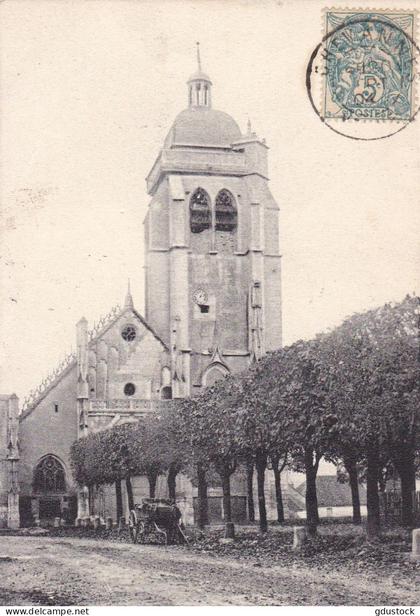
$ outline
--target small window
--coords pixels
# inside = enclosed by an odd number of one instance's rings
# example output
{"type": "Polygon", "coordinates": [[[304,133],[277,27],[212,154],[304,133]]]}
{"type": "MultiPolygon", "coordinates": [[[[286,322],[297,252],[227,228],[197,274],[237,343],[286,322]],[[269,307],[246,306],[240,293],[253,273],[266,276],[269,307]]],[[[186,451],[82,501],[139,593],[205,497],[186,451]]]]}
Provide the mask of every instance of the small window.
{"type": "Polygon", "coordinates": [[[192,195],[190,203],[190,228],[192,233],[199,233],[211,227],[211,221],[210,200],[206,192],[199,187],[192,195]]]}
{"type": "Polygon", "coordinates": [[[218,194],[216,200],[215,207],[216,231],[225,231],[232,232],[236,229],[237,223],[237,212],[232,195],[228,190],[221,190],[218,194]]]}
{"type": "Polygon", "coordinates": [[[172,389],[170,386],[166,386],[161,389],[161,399],[165,399],[164,400],[168,399],[172,399],[172,389]]]}
{"type": "Polygon", "coordinates": [[[54,403],[54,412],[57,413],[59,412],[59,407],[58,403],[54,403]]]}
{"type": "Polygon", "coordinates": [[[127,396],[133,396],[135,393],[136,389],[134,384],[132,383],[127,383],[124,387],[124,394],[127,396]]]}
{"type": "Polygon", "coordinates": [[[199,305],[200,311],[200,312],[204,314],[209,313],[209,305],[199,305]]]}
{"type": "Polygon", "coordinates": [[[128,325],[123,328],[121,334],[122,337],[125,341],[130,342],[136,339],[136,330],[134,326],[132,325],[128,325]]]}

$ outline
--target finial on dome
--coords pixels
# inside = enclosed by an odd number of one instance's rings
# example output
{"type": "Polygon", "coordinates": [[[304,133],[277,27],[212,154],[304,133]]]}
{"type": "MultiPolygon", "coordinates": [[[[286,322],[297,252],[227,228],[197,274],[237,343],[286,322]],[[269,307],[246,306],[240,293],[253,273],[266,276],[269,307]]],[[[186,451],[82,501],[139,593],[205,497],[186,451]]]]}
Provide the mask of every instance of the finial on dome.
{"type": "Polygon", "coordinates": [[[127,291],[125,300],[124,305],[124,309],[131,309],[134,307],[133,300],[131,293],[130,279],[128,279],[127,291]]]}
{"type": "Polygon", "coordinates": [[[200,43],[198,42],[196,42],[197,55],[197,59],[198,71],[201,72],[202,70],[201,66],[200,49],[200,43]]]}
{"type": "Polygon", "coordinates": [[[211,108],[211,81],[207,74],[202,71],[200,48],[200,43],[196,41],[196,53],[198,70],[192,75],[190,77],[188,81],[188,85],[189,107],[204,107],[211,108]]]}
{"type": "Polygon", "coordinates": [[[251,121],[248,117],[247,126],[247,134],[250,135],[251,135],[252,131],[251,121]]]}

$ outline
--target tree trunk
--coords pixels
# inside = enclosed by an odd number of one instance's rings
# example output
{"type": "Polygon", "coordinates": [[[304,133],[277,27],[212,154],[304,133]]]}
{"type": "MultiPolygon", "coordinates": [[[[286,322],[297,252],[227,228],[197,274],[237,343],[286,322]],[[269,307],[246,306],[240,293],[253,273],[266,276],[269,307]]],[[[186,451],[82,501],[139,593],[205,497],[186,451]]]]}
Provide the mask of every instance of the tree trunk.
{"type": "Polygon", "coordinates": [[[318,507],[316,485],[316,479],[319,461],[318,459],[314,462],[314,450],[310,447],[305,449],[304,455],[306,476],[306,496],[305,496],[307,520],[306,522],[309,535],[315,536],[317,531],[317,526],[319,522],[318,507]]]}
{"type": "Polygon", "coordinates": [[[379,460],[378,447],[377,443],[375,445],[368,447],[367,456],[367,473],[366,477],[367,481],[367,534],[368,538],[376,538],[380,532],[380,512],[378,488],[379,460]]]}
{"type": "Polygon", "coordinates": [[[127,476],[125,479],[127,493],[129,510],[131,510],[130,511],[134,509],[134,501],[131,480],[130,476],[127,476]]]}
{"type": "Polygon", "coordinates": [[[169,498],[175,502],[176,500],[176,479],[178,472],[177,468],[175,465],[171,464],[168,471],[168,475],[167,479],[169,498]]]}
{"type": "Polygon", "coordinates": [[[95,489],[92,485],[88,487],[88,499],[89,511],[89,515],[94,515],[95,511],[95,489]]]}
{"type": "Polygon", "coordinates": [[[115,483],[116,499],[116,508],[117,524],[123,515],[123,504],[122,497],[121,480],[117,480],[115,483]]]}
{"type": "Polygon", "coordinates": [[[281,479],[281,472],[278,467],[278,465],[273,465],[273,470],[275,481],[276,504],[277,506],[277,519],[279,523],[283,523],[285,519],[284,516],[284,510],[282,494],[281,479]]]}
{"type": "Polygon", "coordinates": [[[230,481],[230,474],[227,470],[221,473],[223,495],[223,499],[224,519],[225,524],[232,522],[231,498],[230,481]]]}
{"type": "Polygon", "coordinates": [[[404,527],[412,527],[414,524],[413,492],[415,491],[415,466],[414,455],[410,452],[402,452],[398,459],[394,462],[400,478],[401,490],[401,504],[402,508],[401,515],[401,522],[404,527]]]}
{"type": "Polygon", "coordinates": [[[206,471],[202,464],[197,464],[198,490],[198,525],[200,529],[202,529],[209,524],[208,511],[207,486],[206,475],[206,471]]]}
{"type": "Polygon", "coordinates": [[[354,458],[342,460],[349,476],[349,482],[351,490],[353,511],[353,523],[359,525],[361,524],[361,518],[360,499],[359,492],[358,475],[357,464],[354,458]]]}
{"type": "Polygon", "coordinates": [[[250,522],[255,522],[255,510],[253,492],[253,483],[254,465],[254,461],[248,461],[246,466],[247,488],[247,497],[248,513],[248,517],[250,522]]]}
{"type": "Polygon", "coordinates": [[[151,498],[155,498],[156,490],[157,479],[158,475],[154,472],[150,472],[147,476],[148,477],[149,487],[149,497],[151,498]]]}
{"type": "Polygon", "coordinates": [[[266,508],[264,487],[265,483],[265,472],[267,465],[267,454],[263,452],[257,452],[256,459],[257,478],[258,496],[258,501],[260,524],[260,531],[263,533],[267,532],[268,528],[266,508]]]}

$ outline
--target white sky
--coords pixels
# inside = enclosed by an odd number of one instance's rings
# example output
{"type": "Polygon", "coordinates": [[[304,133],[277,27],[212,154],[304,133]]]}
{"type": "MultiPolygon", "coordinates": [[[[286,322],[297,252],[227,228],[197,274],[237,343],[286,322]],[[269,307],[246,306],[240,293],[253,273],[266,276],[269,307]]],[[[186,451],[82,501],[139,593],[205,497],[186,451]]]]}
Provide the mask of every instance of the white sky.
{"type": "Polygon", "coordinates": [[[281,207],[281,251],[283,255],[284,344],[336,325],[345,317],[419,289],[420,252],[418,242],[420,223],[418,200],[420,150],[418,120],[397,135],[381,141],[357,142],[338,135],[324,127],[310,106],[304,86],[307,61],[322,35],[322,3],[316,0],[287,2],[205,1],[18,1],[5,0],[0,4],[1,42],[1,241],[1,340],[3,355],[0,392],[23,396],[45,376],[75,343],[74,324],[83,314],[91,322],[123,300],[129,276],[137,309],[143,311],[143,219],[148,203],[144,180],[177,113],[187,105],[186,79],[195,69],[195,41],[200,39],[204,69],[213,78],[213,106],[231,114],[244,130],[249,116],[257,133],[268,140],[271,190],[281,207]]]}

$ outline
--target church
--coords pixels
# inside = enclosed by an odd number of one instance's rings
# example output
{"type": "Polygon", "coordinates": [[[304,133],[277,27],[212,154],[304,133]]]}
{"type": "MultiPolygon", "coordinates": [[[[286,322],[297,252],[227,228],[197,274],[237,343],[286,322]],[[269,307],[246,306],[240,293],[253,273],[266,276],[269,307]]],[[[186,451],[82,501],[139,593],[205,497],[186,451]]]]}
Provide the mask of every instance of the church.
{"type": "MultiPolygon", "coordinates": [[[[281,297],[281,259],[279,251],[279,208],[269,189],[266,142],[253,132],[249,123],[244,134],[231,116],[212,107],[212,81],[202,70],[198,54],[198,70],[188,79],[186,92],[187,106],[175,119],[146,180],[150,201],[144,223],[145,272],[145,305],[144,316],[136,309],[129,287],[122,307],[116,307],[91,328],[83,316],[76,325],[76,353],[70,356],[28,397],[20,409],[16,396],[0,396],[0,443],[2,462],[0,481],[0,526],[43,524],[58,516],[70,521],[90,513],[87,495],[74,484],[68,455],[72,443],[83,435],[124,422],[137,420],[152,410],[171,405],[173,399],[197,395],[202,389],[227,374],[241,371],[268,351],[280,348],[282,341],[281,297]]],[[[182,476],[177,483],[177,495],[186,522],[193,522],[195,490],[188,478],[182,476]]],[[[97,515],[115,517],[115,496],[112,488],[103,488],[95,495],[97,515]]],[[[146,479],[139,477],[133,483],[135,501],[147,495],[146,479]]],[[[232,492],[245,512],[246,490],[238,479],[232,492]]],[[[220,491],[215,488],[213,494],[214,520],[222,518],[220,491]]],[[[165,478],[161,478],[156,496],[166,496],[165,478]]]]}

